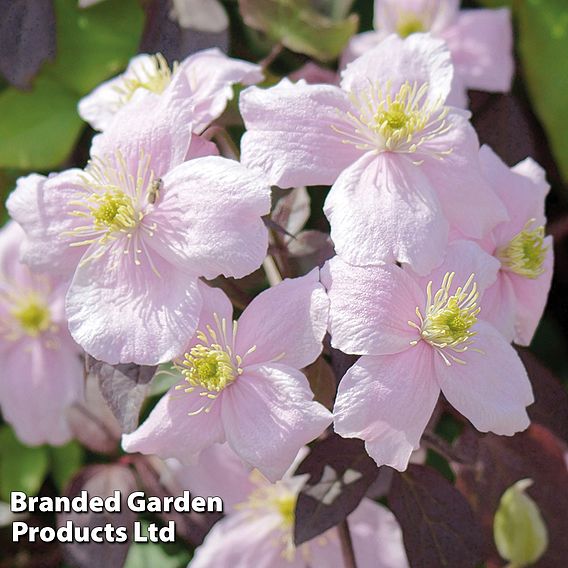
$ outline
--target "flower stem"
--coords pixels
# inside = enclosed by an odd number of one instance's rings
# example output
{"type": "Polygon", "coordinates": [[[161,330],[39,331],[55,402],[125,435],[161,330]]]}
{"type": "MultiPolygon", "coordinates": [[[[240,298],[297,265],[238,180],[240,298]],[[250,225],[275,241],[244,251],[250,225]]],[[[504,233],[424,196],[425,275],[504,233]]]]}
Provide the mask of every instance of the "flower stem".
{"type": "Polygon", "coordinates": [[[357,565],[355,557],[351,535],[347,519],[346,517],[337,527],[341,548],[343,560],[345,568],[357,568],[357,565]]]}
{"type": "Polygon", "coordinates": [[[282,277],[274,260],[272,256],[268,255],[263,262],[263,267],[268,281],[271,286],[275,286],[282,281],[282,277]]]}

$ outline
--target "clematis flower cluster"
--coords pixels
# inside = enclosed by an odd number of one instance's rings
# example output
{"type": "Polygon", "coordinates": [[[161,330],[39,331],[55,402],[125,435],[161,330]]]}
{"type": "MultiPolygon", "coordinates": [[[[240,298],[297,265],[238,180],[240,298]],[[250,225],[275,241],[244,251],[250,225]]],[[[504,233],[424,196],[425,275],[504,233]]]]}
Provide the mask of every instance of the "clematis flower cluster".
{"type": "MultiPolygon", "coordinates": [[[[294,473],[309,444],[330,434],[362,439],[375,463],[404,471],[442,397],[479,431],[510,436],[528,427],[533,394],[525,368],[511,344],[529,345],[542,315],[552,277],[552,241],[546,234],[545,199],[549,188],[543,170],[531,157],[509,168],[490,147],[481,146],[465,106],[465,88],[506,91],[513,75],[509,14],[504,10],[458,11],[458,1],[375,1],[377,31],[355,37],[343,57],[339,81],[310,65],[268,87],[259,65],[230,58],[215,49],[198,52],[171,67],[161,55],[136,55],[122,74],[99,86],[79,103],[79,113],[96,131],[85,167],[20,178],[6,205],[12,220],[0,233],[0,409],[24,443],[63,443],[72,437],[65,419],[66,408],[83,397],[83,360],[87,355],[109,364],[172,365],[175,381],[134,431],[122,435],[122,449],[167,459],[184,487],[223,496],[230,511],[210,532],[189,566],[341,566],[340,546],[334,529],[297,548],[294,543],[295,506],[307,478],[294,473]],[[274,259],[290,248],[312,212],[306,186],[325,193],[323,211],[329,224],[334,256],[314,254],[308,271],[274,259]],[[332,380],[333,400],[327,403],[313,391],[307,367],[329,358],[334,349],[358,357],[353,366],[332,380]],[[244,128],[240,159],[213,141],[236,84],[244,87],[237,102],[244,128]],[[285,227],[278,227],[284,205],[272,205],[290,188],[296,188],[300,213],[285,227]]],[[[359,566],[407,567],[400,529],[390,511],[365,497],[349,518],[359,566]]]]}

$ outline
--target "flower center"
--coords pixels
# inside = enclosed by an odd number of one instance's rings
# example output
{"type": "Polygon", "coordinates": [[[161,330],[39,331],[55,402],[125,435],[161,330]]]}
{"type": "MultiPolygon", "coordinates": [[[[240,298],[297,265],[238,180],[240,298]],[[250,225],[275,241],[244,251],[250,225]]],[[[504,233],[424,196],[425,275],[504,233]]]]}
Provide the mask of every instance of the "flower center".
{"type": "MultiPolygon", "coordinates": [[[[393,96],[391,92],[391,85],[389,81],[384,89],[379,85],[375,85],[364,91],[351,93],[350,99],[356,112],[347,112],[347,118],[352,130],[332,125],[333,130],[342,136],[344,143],[354,144],[357,148],[366,151],[390,151],[406,153],[415,153],[427,142],[447,132],[450,127],[445,119],[450,110],[439,101],[433,104],[427,100],[428,83],[419,86],[415,83],[410,84],[407,80],[393,96]]],[[[438,158],[442,158],[450,153],[452,149],[431,152],[438,158]]]]}
{"type": "Polygon", "coordinates": [[[121,231],[126,232],[136,227],[138,218],[134,209],[131,198],[122,191],[117,189],[106,190],[102,195],[93,194],[90,199],[93,204],[89,206],[94,221],[94,225],[97,229],[106,230],[110,232],[117,232],[121,231]]]}
{"type": "Polygon", "coordinates": [[[22,330],[29,336],[36,337],[51,327],[51,314],[47,305],[38,298],[32,295],[19,303],[12,311],[12,315],[17,321],[22,330]]]}
{"type": "Polygon", "coordinates": [[[415,33],[418,33],[426,31],[424,24],[416,15],[411,13],[409,14],[404,14],[400,16],[397,26],[397,32],[400,37],[405,38],[415,33]]]}
{"type": "MultiPolygon", "coordinates": [[[[471,274],[464,286],[457,288],[454,294],[449,293],[455,273],[445,273],[440,289],[432,296],[432,280],[427,287],[427,303],[424,315],[420,312],[419,307],[415,308],[420,324],[409,321],[408,324],[418,330],[421,338],[434,347],[448,365],[453,361],[458,363],[465,364],[463,360],[448,352],[443,351],[447,349],[455,353],[461,353],[467,350],[472,343],[471,338],[477,333],[471,329],[477,321],[477,317],[481,308],[476,305],[479,295],[473,274],[471,274]]],[[[419,339],[410,343],[416,345],[419,339]]]]}
{"type": "Polygon", "coordinates": [[[544,244],[545,232],[544,226],[539,226],[532,230],[529,229],[534,223],[536,219],[531,219],[526,224],[523,230],[516,235],[509,243],[508,245],[497,250],[496,256],[501,262],[504,268],[515,273],[531,279],[535,279],[545,272],[543,265],[548,249],[544,244]]]}
{"type": "Polygon", "coordinates": [[[242,366],[244,358],[255,350],[255,345],[241,357],[235,353],[235,344],[237,329],[237,322],[233,320],[231,330],[228,329],[226,318],[221,319],[215,312],[213,316],[215,327],[207,325],[206,332],[199,330],[195,333],[199,343],[185,353],[180,363],[174,363],[184,378],[184,383],[176,386],[176,390],[182,390],[187,393],[192,393],[197,390],[206,401],[199,409],[188,414],[195,415],[203,412],[209,412],[214,402],[219,396],[222,391],[236,381],[243,372],[242,366]]]}
{"type": "Polygon", "coordinates": [[[166,60],[162,54],[156,54],[142,64],[130,70],[127,76],[123,77],[122,85],[115,87],[121,96],[123,104],[129,101],[137,90],[142,88],[157,94],[161,94],[166,88],[170,84],[172,76],[176,69],[176,64],[171,71],[166,60]]]}
{"type": "Polygon", "coordinates": [[[291,493],[289,494],[280,496],[276,499],[275,504],[279,513],[280,513],[282,520],[283,526],[287,528],[294,526],[295,516],[295,509],[297,500],[297,496],[291,493]]]}

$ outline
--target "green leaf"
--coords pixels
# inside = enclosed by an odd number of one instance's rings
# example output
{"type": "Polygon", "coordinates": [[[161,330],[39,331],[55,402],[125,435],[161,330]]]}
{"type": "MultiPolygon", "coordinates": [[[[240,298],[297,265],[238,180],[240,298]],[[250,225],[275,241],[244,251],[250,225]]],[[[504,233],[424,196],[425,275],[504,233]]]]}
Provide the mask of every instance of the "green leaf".
{"type": "Polygon", "coordinates": [[[61,85],[46,77],[38,77],[32,92],[22,92],[12,88],[6,89],[0,93],[0,157],[0,167],[34,170],[45,170],[55,167],[65,160],[71,152],[84,125],[77,113],[76,108],[78,97],[61,85]]]}
{"type": "Polygon", "coordinates": [[[10,501],[10,491],[23,491],[29,496],[36,495],[39,490],[48,471],[49,458],[47,448],[43,446],[39,447],[29,447],[22,444],[15,436],[11,428],[4,426],[0,429],[0,497],[6,501],[10,501]]]}
{"type": "Polygon", "coordinates": [[[275,42],[280,43],[292,51],[308,55],[323,61],[330,61],[337,58],[343,50],[351,36],[358,30],[358,17],[354,14],[343,20],[335,21],[315,11],[308,0],[239,0],[240,9],[244,20],[247,25],[263,32],[275,42]]]}
{"type": "Polygon", "coordinates": [[[564,179],[568,181],[568,138],[566,134],[568,127],[568,74],[566,70],[566,61],[568,57],[568,3],[564,0],[524,0],[515,3],[515,9],[518,16],[519,28],[519,49],[529,92],[535,109],[546,130],[554,154],[564,179]]]}
{"type": "Polygon", "coordinates": [[[50,447],[51,469],[51,474],[58,489],[62,492],[71,478],[82,466],[84,454],[83,448],[77,442],[73,441],[65,445],[58,447],[50,447]]]}
{"type": "Polygon", "coordinates": [[[143,27],[144,14],[137,0],[107,0],[88,9],[79,9],[77,0],[55,0],[57,27],[57,37],[58,49],[55,63],[44,68],[49,75],[80,95],[85,95],[103,81],[118,73],[127,65],[128,61],[137,51],[143,27]]]}

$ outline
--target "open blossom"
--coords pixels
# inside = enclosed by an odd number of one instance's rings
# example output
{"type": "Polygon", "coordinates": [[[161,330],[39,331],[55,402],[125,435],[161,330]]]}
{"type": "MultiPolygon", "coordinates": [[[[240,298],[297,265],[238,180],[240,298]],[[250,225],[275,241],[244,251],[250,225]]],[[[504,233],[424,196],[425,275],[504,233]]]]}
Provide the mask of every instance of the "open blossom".
{"type": "Polygon", "coordinates": [[[543,169],[529,157],[510,169],[489,147],[483,146],[480,152],[481,164],[486,177],[507,208],[510,220],[499,225],[478,244],[499,261],[501,266],[495,283],[487,289],[484,295],[485,318],[491,323],[509,340],[521,345],[528,345],[531,341],[544,310],[552,279],[553,259],[552,236],[545,236],[545,199],[549,189],[543,169]]]}
{"type": "Polygon", "coordinates": [[[14,222],[10,222],[0,232],[0,406],[4,420],[13,426],[17,436],[26,444],[35,445],[46,443],[63,444],[72,437],[65,416],[66,408],[83,397],[83,368],[79,348],[70,337],[64,315],[65,283],[44,274],[35,274],[19,261],[19,249],[24,236],[22,229],[14,222]]]}
{"type": "MultiPolygon", "coordinates": [[[[234,503],[225,518],[216,523],[201,546],[197,548],[188,568],[248,568],[252,566],[260,568],[306,568],[311,567],[344,568],[337,529],[333,528],[296,548],[293,538],[296,502],[300,491],[306,480],[306,475],[294,476],[293,472],[297,464],[308,453],[306,447],[301,450],[293,465],[277,483],[271,483],[257,470],[250,471],[242,463],[239,468],[236,457],[227,445],[220,445],[205,451],[208,459],[188,467],[174,465],[177,479],[194,494],[219,494],[225,502],[234,503]],[[208,485],[203,483],[208,473],[217,471],[229,474],[229,484],[217,484],[213,493],[203,491],[208,485]],[[226,462],[231,465],[228,471],[224,470],[226,462]],[[234,484],[233,476],[240,481],[234,484]]],[[[357,565],[363,568],[406,568],[408,564],[404,550],[401,530],[393,514],[384,507],[368,499],[364,499],[348,518],[357,565]]]]}
{"type": "Polygon", "coordinates": [[[155,98],[171,88],[178,88],[176,84],[180,81],[183,85],[178,102],[191,112],[191,120],[194,133],[200,134],[210,123],[221,115],[227,103],[233,96],[232,85],[238,83],[248,85],[259,82],[263,78],[259,65],[228,57],[216,48],[196,52],[171,69],[163,56],[143,54],[133,57],[124,73],[102,84],[79,102],[78,108],[80,116],[94,128],[101,131],[106,129],[120,110],[136,101],[155,98]]]}
{"type": "Polygon", "coordinates": [[[526,428],[530,424],[525,408],[533,402],[532,390],[525,370],[517,354],[508,342],[484,317],[483,291],[495,281],[500,263],[473,242],[457,241],[450,245],[442,265],[426,277],[419,277],[409,269],[396,266],[372,267],[352,267],[335,256],[321,274],[330,296],[330,329],[333,346],[347,353],[362,355],[360,359],[349,369],[340,382],[334,410],[335,431],[345,437],[363,438],[369,453],[379,465],[386,464],[401,470],[405,469],[411,452],[419,447],[420,438],[437,402],[440,393],[480,431],[509,435],[526,428]]]}
{"type": "Polygon", "coordinates": [[[266,171],[271,183],[284,187],[307,185],[333,184],[323,208],[331,224],[331,236],[338,254],[354,265],[365,265],[394,261],[411,264],[416,271],[425,274],[439,263],[447,243],[449,225],[466,237],[480,238],[506,217],[505,208],[482,177],[478,157],[479,147],[477,137],[464,112],[444,105],[453,78],[450,56],[442,41],[417,33],[405,40],[393,35],[349,65],[342,75],[341,88],[330,85],[293,84],[286,80],[271,89],[248,88],[241,96],[241,110],[247,129],[242,140],[242,160],[245,165],[266,171]]]}
{"type": "Polygon", "coordinates": [[[185,381],[170,390],[156,406],[147,420],[134,432],[123,437],[123,446],[126,451],[157,455],[164,458],[190,459],[212,444],[227,441],[231,447],[245,462],[258,469],[272,481],[279,479],[292,462],[300,447],[319,436],[331,422],[331,414],[319,403],[315,402],[306,377],[300,370],[315,360],[322,350],[322,340],[327,327],[328,301],[316,269],[304,277],[288,280],[258,295],[245,310],[237,323],[233,319],[231,302],[223,292],[200,283],[203,306],[197,332],[176,361],[185,381]]]}
{"type": "Polygon", "coordinates": [[[270,190],[264,177],[247,169],[235,161],[215,156],[185,160],[203,151],[203,143],[194,146],[189,125],[182,120],[184,111],[164,97],[155,101],[150,116],[144,101],[125,110],[109,129],[95,139],[90,163],[85,170],[74,169],[46,177],[34,176],[20,179],[17,188],[7,201],[10,214],[25,228],[28,239],[23,258],[35,269],[68,272],[73,278],[66,298],[66,311],[72,336],[90,355],[110,363],[131,362],[154,365],[176,356],[196,329],[201,303],[197,282],[199,277],[213,278],[220,274],[241,278],[261,265],[267,249],[267,231],[261,218],[270,210],[270,190]]]}
{"type": "Polygon", "coordinates": [[[351,40],[342,57],[342,66],[347,64],[378,44],[391,33],[395,33],[402,37],[417,33],[429,32],[434,36],[445,41],[450,51],[455,72],[450,99],[454,105],[463,107],[467,105],[466,89],[473,89],[494,92],[505,92],[510,89],[514,70],[512,29],[510,11],[506,9],[487,9],[459,10],[459,0],[375,0],[374,31],[367,32],[354,36],[351,40]]]}

